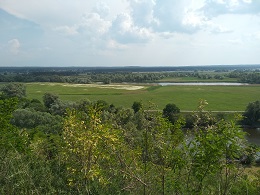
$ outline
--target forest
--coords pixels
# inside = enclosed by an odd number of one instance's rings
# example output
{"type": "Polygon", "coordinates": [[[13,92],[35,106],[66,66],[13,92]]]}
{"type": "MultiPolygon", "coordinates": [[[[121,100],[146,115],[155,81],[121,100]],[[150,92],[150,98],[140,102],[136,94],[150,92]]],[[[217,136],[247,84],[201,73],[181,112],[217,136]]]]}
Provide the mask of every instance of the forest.
{"type": "Polygon", "coordinates": [[[260,147],[248,143],[241,128],[245,124],[249,125],[258,124],[260,117],[260,101],[250,102],[242,115],[237,115],[230,119],[226,119],[207,111],[207,100],[198,101],[197,109],[188,115],[183,115],[177,105],[169,102],[161,111],[154,103],[144,102],[133,102],[131,108],[117,107],[102,100],[91,101],[86,99],[68,103],[61,100],[57,94],[45,93],[41,101],[37,99],[28,99],[25,85],[21,83],[7,83],[1,87],[0,104],[0,159],[0,194],[7,194],[258,194],[260,190],[260,180],[259,161],[254,157],[260,147]]]}
{"type": "MultiPolygon", "coordinates": [[[[235,65],[231,66],[198,66],[176,67],[103,67],[88,68],[80,67],[42,67],[38,68],[34,67],[14,67],[8,68],[0,67],[0,82],[49,82],[72,83],[90,83],[101,82],[106,84],[113,83],[133,82],[134,83],[148,83],[159,82],[168,78],[190,78],[183,81],[187,82],[191,81],[204,82],[213,82],[215,81],[222,82],[226,81],[231,82],[237,82],[255,84],[260,84],[260,65],[250,65],[244,66],[235,65]]],[[[170,82],[179,82],[174,80],[170,82]]]]}

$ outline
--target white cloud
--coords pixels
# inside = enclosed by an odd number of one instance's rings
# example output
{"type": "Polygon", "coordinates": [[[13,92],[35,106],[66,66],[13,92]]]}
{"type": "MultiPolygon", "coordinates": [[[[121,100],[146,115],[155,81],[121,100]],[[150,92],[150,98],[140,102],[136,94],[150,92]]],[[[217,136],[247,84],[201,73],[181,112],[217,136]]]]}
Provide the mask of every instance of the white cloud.
{"type": "Polygon", "coordinates": [[[128,48],[126,45],[122,44],[119,43],[114,40],[110,39],[112,40],[107,41],[107,45],[106,48],[116,50],[124,50],[128,48]]]}
{"type": "Polygon", "coordinates": [[[101,16],[97,13],[88,13],[83,16],[80,24],[78,25],[77,30],[78,32],[82,33],[91,34],[89,35],[99,36],[106,33],[109,29],[111,25],[111,22],[109,21],[107,21],[100,17],[101,16]]]}
{"type": "Polygon", "coordinates": [[[245,35],[244,35],[243,39],[244,37],[245,41],[250,42],[255,44],[259,44],[260,38],[260,31],[254,31],[256,32],[252,32],[245,35]]]}
{"type": "Polygon", "coordinates": [[[258,32],[253,33],[253,37],[258,40],[260,40],[260,31],[258,32]]]}
{"type": "Polygon", "coordinates": [[[89,13],[93,12],[97,13],[102,17],[107,17],[112,18],[116,15],[124,10],[126,6],[126,2],[124,1],[113,0],[105,1],[83,0],[46,0],[42,1],[28,0],[11,0],[0,0],[0,7],[6,11],[14,15],[34,22],[46,28],[54,28],[58,26],[71,26],[78,23],[84,13],[89,13]],[[111,13],[111,7],[114,10],[111,13]]]}
{"type": "MultiPolygon", "coordinates": [[[[148,28],[153,30],[153,32],[159,33],[161,37],[167,38],[171,38],[174,32],[181,33],[186,33],[190,34],[198,32],[200,30],[207,30],[213,33],[223,33],[230,32],[230,30],[218,24],[215,24],[206,17],[200,8],[203,6],[203,2],[198,0],[194,1],[188,0],[177,1],[167,0],[162,1],[148,0],[128,0],[131,12],[130,13],[133,19],[134,24],[138,26],[148,28]]],[[[226,2],[221,0],[215,0],[221,4],[226,2]]],[[[235,4],[235,0],[233,0],[233,4],[235,4]]]]}
{"type": "Polygon", "coordinates": [[[152,39],[152,32],[148,29],[143,27],[139,27],[135,25],[132,18],[129,14],[125,13],[120,13],[122,14],[117,15],[116,19],[113,22],[110,30],[110,34],[112,38],[120,43],[126,44],[129,43],[135,43],[146,42],[150,40],[151,37],[152,39]]]}
{"type": "Polygon", "coordinates": [[[203,18],[195,13],[196,12],[191,12],[189,13],[188,13],[184,16],[183,21],[182,21],[184,25],[188,25],[194,27],[198,26],[202,26],[203,24],[204,18],[203,18]]]}
{"type": "Polygon", "coordinates": [[[108,16],[110,12],[110,8],[106,3],[102,2],[98,2],[95,7],[94,6],[93,12],[98,13],[100,16],[104,18],[104,17],[108,16]]]}
{"type": "Polygon", "coordinates": [[[141,0],[143,1],[137,0],[128,0],[130,8],[130,13],[132,17],[135,24],[139,26],[143,26],[147,27],[153,25],[157,25],[159,21],[154,17],[154,8],[156,5],[156,1],[154,0],[141,0]]]}
{"type": "Polygon", "coordinates": [[[215,34],[222,33],[229,33],[233,32],[232,30],[228,28],[218,24],[216,24],[210,21],[208,21],[206,25],[207,25],[207,29],[212,33],[217,33],[215,34]]]}
{"type": "Polygon", "coordinates": [[[206,0],[202,10],[204,12],[207,17],[215,17],[219,15],[226,14],[256,14],[260,13],[260,1],[258,0],[206,0]]]}
{"type": "Polygon", "coordinates": [[[191,31],[189,32],[195,32],[201,30],[207,31],[213,33],[229,33],[233,31],[227,28],[222,25],[216,23],[210,20],[201,13],[199,12],[193,11],[191,12],[187,12],[182,21],[182,23],[186,28],[186,29],[191,31]]]}
{"type": "Polygon", "coordinates": [[[18,39],[11,39],[13,40],[9,40],[8,43],[8,48],[11,53],[16,55],[17,54],[19,53],[19,48],[20,50],[21,45],[18,39]]]}
{"type": "MultiPolygon", "coordinates": [[[[191,1],[189,0],[176,1],[168,0],[161,1],[157,0],[128,0],[130,9],[130,15],[132,18],[135,25],[140,27],[144,27],[148,29],[152,29],[152,31],[158,33],[163,37],[169,38],[169,36],[163,36],[169,33],[177,32],[182,33],[193,33],[200,29],[202,25],[201,17],[191,7],[191,1]]],[[[195,7],[200,4],[192,2],[192,5],[196,5],[195,7]]]]}
{"type": "Polygon", "coordinates": [[[243,43],[241,39],[231,39],[227,41],[232,44],[238,45],[243,43]]]}
{"type": "Polygon", "coordinates": [[[60,32],[60,33],[68,35],[74,35],[78,34],[77,29],[76,30],[75,26],[70,27],[68,26],[59,26],[55,28],[54,27],[54,31],[60,32]]]}
{"type": "Polygon", "coordinates": [[[0,7],[9,12],[19,17],[27,19],[43,26],[51,27],[59,25],[70,25],[76,22],[81,16],[85,12],[95,5],[95,1],[76,0],[76,1],[52,0],[37,1],[31,0],[22,0],[22,4],[20,0],[0,0],[0,7]]]}
{"type": "Polygon", "coordinates": [[[195,32],[207,26],[208,26],[208,22],[206,18],[204,16],[197,12],[186,12],[182,20],[182,23],[183,27],[184,27],[191,32],[195,32]]]}
{"type": "Polygon", "coordinates": [[[173,37],[174,37],[175,33],[171,32],[160,32],[162,33],[158,33],[160,37],[164,38],[165,39],[169,39],[173,37]]]}
{"type": "Polygon", "coordinates": [[[155,6],[153,10],[154,16],[158,22],[158,25],[155,25],[154,28],[156,31],[163,32],[168,32],[166,31],[173,32],[188,32],[191,30],[186,28],[188,27],[184,25],[183,25],[182,21],[186,14],[186,6],[188,6],[187,2],[189,2],[185,0],[183,1],[178,1],[167,0],[163,1],[157,1],[155,6]]]}
{"type": "Polygon", "coordinates": [[[92,49],[94,50],[99,49],[103,49],[106,47],[105,41],[106,43],[108,33],[111,26],[111,22],[102,18],[98,13],[92,13],[85,13],[81,18],[80,22],[77,23],[71,26],[59,26],[53,29],[55,31],[65,35],[65,38],[69,38],[75,43],[77,42],[79,48],[86,50],[92,49]]]}

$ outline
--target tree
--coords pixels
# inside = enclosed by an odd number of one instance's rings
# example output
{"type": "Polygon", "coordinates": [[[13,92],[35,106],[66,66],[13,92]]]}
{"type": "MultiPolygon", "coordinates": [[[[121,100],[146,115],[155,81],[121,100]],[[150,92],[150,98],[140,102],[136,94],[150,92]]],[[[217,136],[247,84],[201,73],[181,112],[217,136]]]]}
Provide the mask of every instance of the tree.
{"type": "Polygon", "coordinates": [[[45,107],[50,109],[53,104],[57,103],[59,97],[57,95],[50,93],[45,93],[43,97],[43,100],[45,107]]]}
{"type": "Polygon", "coordinates": [[[36,111],[45,112],[46,110],[45,106],[43,104],[40,100],[36,99],[32,99],[29,104],[28,107],[28,108],[32,109],[36,111]]]}
{"type": "Polygon", "coordinates": [[[62,126],[62,119],[60,116],[56,115],[57,116],[52,115],[49,113],[45,112],[41,112],[28,109],[18,109],[13,112],[13,119],[11,120],[12,124],[13,124],[20,128],[24,129],[24,128],[28,129],[32,129],[37,128],[39,129],[46,134],[48,134],[53,133],[51,134],[57,133],[57,134],[61,132],[62,126]]]}
{"type": "Polygon", "coordinates": [[[102,100],[97,100],[97,101],[92,103],[96,104],[96,106],[102,110],[102,111],[107,110],[109,109],[109,105],[106,101],[102,100]]]}
{"type": "Polygon", "coordinates": [[[233,184],[240,178],[242,167],[234,162],[244,153],[246,142],[243,131],[232,121],[228,122],[224,120],[217,121],[213,123],[214,118],[210,112],[206,112],[204,108],[207,103],[206,101],[202,100],[198,108],[199,109],[195,114],[195,119],[193,139],[191,141],[189,145],[189,158],[191,162],[189,167],[187,166],[189,172],[186,183],[186,188],[190,190],[190,193],[195,192],[195,194],[229,194],[233,184]]]}
{"type": "Polygon", "coordinates": [[[27,97],[26,96],[26,88],[24,84],[18,83],[11,83],[4,85],[1,89],[2,93],[5,99],[6,98],[11,98],[16,97],[20,99],[21,98],[27,97]]]}
{"type": "MultiPolygon", "coordinates": [[[[182,131],[182,128],[184,124],[184,119],[180,118],[173,124],[169,122],[169,120],[162,116],[156,105],[150,104],[148,108],[141,110],[134,115],[134,122],[137,132],[133,132],[133,128],[128,130],[131,132],[133,141],[130,141],[131,147],[136,150],[136,154],[135,158],[139,161],[134,163],[139,165],[135,169],[134,174],[139,176],[139,181],[131,184],[133,187],[132,194],[185,194],[185,191],[180,190],[180,186],[184,186],[185,184],[180,176],[181,175],[187,175],[181,169],[180,167],[184,167],[186,159],[186,155],[187,151],[185,146],[186,142],[185,137],[182,131]]],[[[187,165],[191,162],[187,161],[187,165]]]]}
{"type": "Polygon", "coordinates": [[[248,124],[249,125],[253,125],[258,122],[259,122],[260,118],[260,101],[257,101],[249,103],[247,107],[246,108],[244,115],[243,113],[244,119],[244,123],[248,124]]]}
{"type": "Polygon", "coordinates": [[[0,100],[0,150],[2,154],[2,151],[6,152],[13,149],[20,151],[24,149],[25,140],[22,136],[22,133],[16,127],[9,123],[12,117],[12,113],[15,109],[17,104],[17,99],[15,99],[11,98],[11,99],[4,100],[0,100]]]}
{"type": "Polygon", "coordinates": [[[163,110],[163,117],[167,118],[171,123],[174,123],[176,120],[176,116],[179,112],[180,114],[180,109],[174,104],[172,103],[168,103],[170,104],[167,104],[163,110]]]}
{"type": "Polygon", "coordinates": [[[135,101],[132,106],[132,108],[136,114],[142,107],[142,103],[141,102],[137,102],[135,101]]]}
{"type": "MultiPolygon", "coordinates": [[[[67,172],[67,179],[68,185],[76,192],[84,194],[101,194],[97,191],[106,189],[109,185],[107,184],[116,185],[112,183],[113,177],[118,178],[117,171],[118,169],[113,168],[118,162],[115,158],[117,151],[117,147],[121,148],[119,132],[108,124],[102,123],[100,116],[102,109],[96,104],[88,106],[87,113],[82,111],[74,110],[69,111],[64,123],[64,128],[62,137],[64,141],[64,146],[62,150],[63,159],[66,164],[67,172]]],[[[103,192],[103,194],[110,194],[107,192],[103,192]]]]}

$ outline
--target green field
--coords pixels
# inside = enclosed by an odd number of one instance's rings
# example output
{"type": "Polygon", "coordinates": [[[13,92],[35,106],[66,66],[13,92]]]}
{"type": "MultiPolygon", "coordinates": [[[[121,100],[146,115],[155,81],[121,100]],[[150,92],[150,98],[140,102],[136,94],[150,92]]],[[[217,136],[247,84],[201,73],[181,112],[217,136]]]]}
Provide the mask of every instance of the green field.
{"type": "Polygon", "coordinates": [[[155,103],[158,107],[160,109],[164,108],[167,103],[174,103],[183,111],[188,111],[195,110],[200,99],[205,99],[209,104],[208,109],[212,111],[244,111],[249,102],[252,102],[260,99],[260,85],[236,86],[149,86],[145,85],[141,86],[133,85],[84,85],[70,84],[48,83],[27,83],[27,94],[28,98],[35,98],[41,100],[44,93],[48,92],[56,94],[63,100],[72,101],[77,101],[82,99],[97,100],[104,100],[111,104],[118,106],[131,107],[134,101],[142,101],[146,106],[150,102],[155,103]],[[140,89],[133,89],[135,87],[143,87],[140,89]],[[132,89],[133,90],[127,90],[126,88],[132,89]]]}

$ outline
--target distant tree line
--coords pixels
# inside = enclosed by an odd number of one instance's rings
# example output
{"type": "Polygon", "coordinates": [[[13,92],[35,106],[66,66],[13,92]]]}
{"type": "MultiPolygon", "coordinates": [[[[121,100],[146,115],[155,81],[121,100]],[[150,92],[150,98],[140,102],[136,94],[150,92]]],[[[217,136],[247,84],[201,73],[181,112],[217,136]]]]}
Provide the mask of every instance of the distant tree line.
{"type": "Polygon", "coordinates": [[[103,67],[93,67],[89,66],[81,67],[74,66],[68,67],[58,67],[52,66],[40,67],[34,66],[36,67],[27,66],[29,67],[3,67],[3,64],[0,68],[0,73],[20,73],[43,72],[74,72],[82,74],[87,73],[100,73],[123,72],[177,72],[182,72],[205,71],[209,71],[214,72],[212,71],[221,72],[230,72],[235,70],[240,71],[249,71],[259,70],[260,68],[260,64],[257,64],[253,65],[210,65],[200,66],[202,65],[194,66],[163,66],[163,65],[151,67],[133,66],[125,66],[103,67]]]}
{"type": "Polygon", "coordinates": [[[39,72],[35,73],[6,73],[0,75],[0,82],[49,82],[72,83],[85,83],[102,82],[107,84],[111,82],[113,83],[132,82],[138,83],[151,82],[155,82],[161,79],[169,77],[198,77],[198,73],[188,72],[171,72],[149,73],[136,73],[124,72],[116,73],[118,72],[112,73],[83,73],[85,74],[72,73],[70,74],[66,72],[65,74],[60,72],[58,75],[56,72],[39,72]]]}
{"type": "Polygon", "coordinates": [[[248,71],[234,71],[230,73],[227,75],[231,78],[237,78],[238,80],[238,82],[245,83],[256,84],[260,84],[260,71],[246,72],[248,71]]]}
{"type": "Polygon", "coordinates": [[[226,78],[235,78],[237,82],[245,83],[258,84],[260,83],[260,74],[259,70],[237,70],[233,71],[221,70],[217,70],[209,72],[207,71],[200,71],[196,70],[190,71],[170,71],[154,72],[156,71],[148,72],[114,71],[108,71],[103,72],[99,71],[92,71],[88,72],[85,70],[80,69],[62,70],[57,69],[51,70],[43,70],[24,72],[25,71],[18,72],[19,69],[15,71],[5,72],[0,72],[0,82],[48,82],[71,83],[87,84],[92,83],[101,82],[105,84],[114,83],[130,82],[135,83],[145,83],[158,82],[163,79],[171,78],[175,78],[192,77],[199,80],[216,81],[220,81],[226,78]]]}

